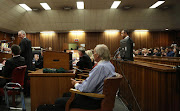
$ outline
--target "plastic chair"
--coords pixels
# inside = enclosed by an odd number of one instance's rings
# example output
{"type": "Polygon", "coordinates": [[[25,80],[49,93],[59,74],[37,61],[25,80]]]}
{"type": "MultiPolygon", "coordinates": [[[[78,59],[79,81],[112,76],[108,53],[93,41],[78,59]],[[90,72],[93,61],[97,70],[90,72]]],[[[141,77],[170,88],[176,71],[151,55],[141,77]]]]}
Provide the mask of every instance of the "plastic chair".
{"type": "Polygon", "coordinates": [[[6,84],[3,89],[4,89],[5,99],[6,104],[8,109],[20,109],[24,111],[26,110],[25,107],[24,96],[23,92],[24,78],[27,66],[26,65],[24,66],[20,66],[15,68],[12,72],[11,82],[7,83],[6,84]],[[9,104],[9,95],[12,95],[13,99],[13,103],[15,106],[15,95],[18,94],[20,93],[21,97],[22,108],[18,108],[10,107],[9,104]]]}
{"type": "Polygon", "coordinates": [[[71,95],[71,96],[67,103],[66,104],[66,111],[112,111],[114,107],[114,105],[116,93],[118,89],[120,82],[120,78],[121,80],[122,76],[116,76],[118,77],[113,77],[105,79],[104,81],[103,94],[89,93],[85,93],[81,92],[78,90],[74,89],[70,89],[71,95]],[[100,109],[92,110],[88,110],[77,108],[70,108],[70,105],[73,100],[75,96],[75,94],[85,95],[86,96],[98,98],[103,98],[102,102],[101,103],[101,107],[100,109]]]}

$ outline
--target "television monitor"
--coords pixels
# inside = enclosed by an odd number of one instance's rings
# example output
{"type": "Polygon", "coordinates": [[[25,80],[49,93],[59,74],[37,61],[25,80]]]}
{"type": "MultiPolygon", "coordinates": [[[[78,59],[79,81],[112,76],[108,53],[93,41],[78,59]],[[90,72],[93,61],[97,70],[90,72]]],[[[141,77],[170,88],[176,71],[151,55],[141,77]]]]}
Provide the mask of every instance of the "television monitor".
{"type": "Polygon", "coordinates": [[[127,61],[133,61],[134,60],[133,57],[133,42],[131,38],[130,37],[120,40],[120,55],[122,60],[127,61]]]}

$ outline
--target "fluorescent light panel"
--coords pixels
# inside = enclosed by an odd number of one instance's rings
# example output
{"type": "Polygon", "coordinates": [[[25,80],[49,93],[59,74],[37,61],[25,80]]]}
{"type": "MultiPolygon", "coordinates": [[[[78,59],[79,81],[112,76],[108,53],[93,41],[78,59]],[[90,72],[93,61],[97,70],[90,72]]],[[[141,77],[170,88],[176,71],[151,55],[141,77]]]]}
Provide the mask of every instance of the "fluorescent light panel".
{"type": "Polygon", "coordinates": [[[25,4],[19,4],[21,7],[28,11],[32,11],[32,9],[28,6],[25,4]]]}
{"type": "Polygon", "coordinates": [[[148,8],[155,8],[159,6],[165,2],[166,1],[157,1],[155,4],[148,8]]]}
{"type": "Polygon", "coordinates": [[[122,1],[114,1],[111,7],[112,8],[117,8],[121,2],[122,1]]]}
{"type": "Polygon", "coordinates": [[[85,31],[69,31],[72,33],[83,33],[85,31]]]}
{"type": "Polygon", "coordinates": [[[83,1],[79,1],[78,3],[77,1],[77,8],[80,9],[84,9],[84,2],[83,1]]]}
{"type": "Polygon", "coordinates": [[[52,31],[42,31],[44,32],[39,32],[45,34],[51,34],[56,32],[52,31]]]}
{"type": "Polygon", "coordinates": [[[51,10],[51,9],[47,3],[40,3],[41,6],[46,10],[51,10]]]}
{"type": "Polygon", "coordinates": [[[148,32],[150,30],[133,30],[136,32],[148,32]]]}
{"type": "Polygon", "coordinates": [[[119,32],[119,30],[106,30],[103,32],[119,32]]]}

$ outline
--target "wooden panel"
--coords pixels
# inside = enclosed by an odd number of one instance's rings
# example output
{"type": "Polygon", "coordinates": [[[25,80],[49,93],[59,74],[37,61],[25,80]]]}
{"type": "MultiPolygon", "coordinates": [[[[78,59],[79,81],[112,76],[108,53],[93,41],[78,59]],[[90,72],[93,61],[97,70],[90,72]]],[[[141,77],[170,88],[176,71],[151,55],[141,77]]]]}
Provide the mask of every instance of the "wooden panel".
{"type": "Polygon", "coordinates": [[[136,56],[135,58],[134,56],[134,60],[138,60],[152,62],[164,64],[175,65],[175,66],[180,65],[180,58],[170,57],[153,57],[155,56],[151,57],[140,57],[136,56]]]}
{"type": "Polygon", "coordinates": [[[3,61],[3,57],[4,58],[8,59],[12,57],[12,54],[0,52],[0,63],[4,62],[3,61]]]}
{"type": "Polygon", "coordinates": [[[167,32],[132,32],[131,35],[132,38],[136,45],[135,44],[135,49],[146,48],[162,47],[160,46],[165,47],[166,47],[171,45],[173,41],[175,41],[177,37],[177,32],[173,31],[169,31],[167,32]]]}
{"type": "Polygon", "coordinates": [[[32,47],[39,47],[40,45],[40,34],[38,33],[34,33],[36,34],[27,34],[26,36],[30,41],[31,39],[31,43],[32,47]]]}
{"type": "Polygon", "coordinates": [[[80,44],[85,44],[85,39],[86,33],[70,33],[72,32],[68,33],[67,37],[68,41],[66,42],[71,43],[76,43],[74,40],[74,39],[78,39],[79,41],[78,43],[77,41],[77,45],[80,46],[80,44]]]}
{"type": "MultiPolygon", "coordinates": [[[[180,101],[180,93],[176,91],[178,79],[177,81],[176,76],[176,70],[170,67],[169,67],[142,62],[143,63],[133,61],[129,62],[119,61],[121,65],[122,70],[123,70],[126,77],[128,79],[133,91],[136,98],[142,110],[143,111],[179,111],[180,109],[180,105],[179,107],[180,101]]],[[[120,95],[125,99],[128,104],[128,105],[132,107],[134,111],[139,111],[139,110],[133,98],[127,83],[124,78],[121,82],[120,87],[120,95]]],[[[116,62],[117,61],[112,61],[115,66],[116,70],[118,73],[122,73],[119,66],[116,62]]]]}
{"type": "Polygon", "coordinates": [[[58,34],[56,33],[49,34],[41,33],[40,36],[40,46],[45,49],[49,49],[47,48],[50,47],[53,49],[51,50],[58,51],[59,51],[58,34]]]}
{"type": "Polygon", "coordinates": [[[44,74],[42,73],[42,69],[39,70],[35,72],[29,74],[30,78],[30,85],[31,91],[30,89],[31,99],[31,111],[35,111],[35,110],[39,105],[46,104],[54,104],[55,100],[60,97],[62,97],[63,93],[68,92],[71,87],[70,77],[71,78],[73,78],[75,75],[72,73],[48,73],[44,74]]]}
{"type": "Polygon", "coordinates": [[[58,69],[62,67],[63,68],[67,70],[73,69],[70,67],[70,62],[68,61],[72,60],[69,58],[72,58],[72,54],[68,53],[59,52],[51,51],[46,51],[45,53],[44,51],[43,63],[43,67],[46,68],[54,68],[58,69]]]}

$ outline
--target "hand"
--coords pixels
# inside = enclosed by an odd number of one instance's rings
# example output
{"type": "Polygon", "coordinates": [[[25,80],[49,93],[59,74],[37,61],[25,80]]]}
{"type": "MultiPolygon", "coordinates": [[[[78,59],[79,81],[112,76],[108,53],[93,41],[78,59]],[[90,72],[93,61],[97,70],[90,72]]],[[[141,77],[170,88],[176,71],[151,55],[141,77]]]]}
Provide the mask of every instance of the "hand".
{"type": "Polygon", "coordinates": [[[11,49],[9,48],[3,48],[4,51],[11,51],[11,49]]]}
{"type": "Polygon", "coordinates": [[[81,84],[83,82],[81,81],[77,81],[71,78],[71,82],[73,86],[77,83],[81,84]]]}
{"type": "Polygon", "coordinates": [[[73,86],[77,83],[77,81],[71,78],[71,82],[73,86]]]}
{"type": "Polygon", "coordinates": [[[6,61],[6,60],[5,59],[2,63],[4,66],[6,61]]]}

